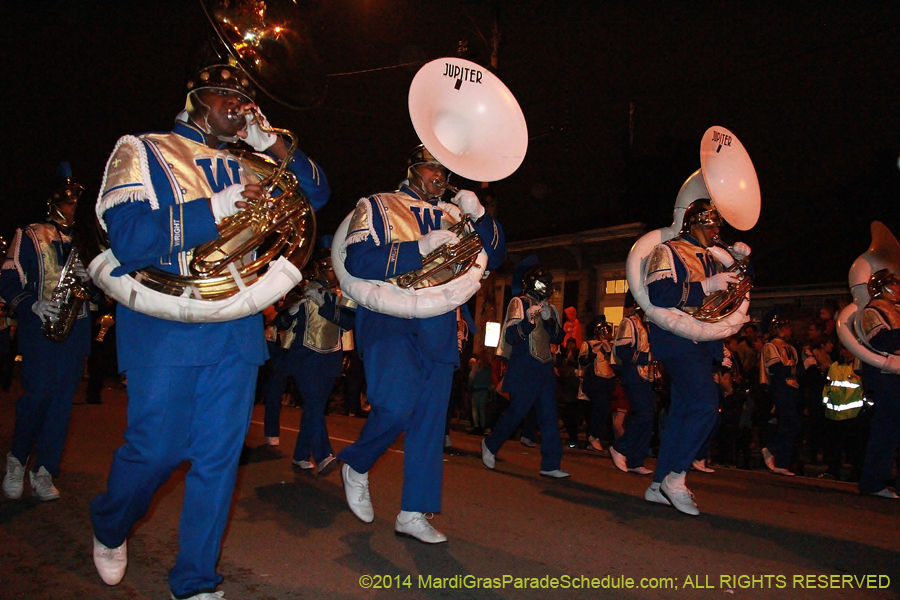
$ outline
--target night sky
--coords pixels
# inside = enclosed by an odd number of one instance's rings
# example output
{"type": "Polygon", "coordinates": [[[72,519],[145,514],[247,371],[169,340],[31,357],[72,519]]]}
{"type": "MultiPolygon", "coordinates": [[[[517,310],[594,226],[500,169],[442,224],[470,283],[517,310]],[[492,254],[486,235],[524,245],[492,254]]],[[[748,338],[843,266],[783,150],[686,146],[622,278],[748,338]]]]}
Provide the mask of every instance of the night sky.
{"type": "MultiPolygon", "coordinates": [[[[756,167],[762,191],[762,216],[752,232],[725,235],[732,242],[742,239],[754,248],[758,285],[845,282],[849,263],[869,245],[868,224],[878,218],[900,236],[900,169],[899,3],[815,2],[600,2],[540,1],[324,0],[309,3],[305,18],[317,56],[308,57],[327,76],[328,92],[322,105],[297,112],[262,98],[259,102],[272,124],[298,133],[301,147],[321,164],[334,188],[331,203],[318,214],[320,233],[330,233],[361,196],[394,188],[405,174],[405,157],[417,142],[407,111],[408,86],[421,62],[456,54],[459,40],[468,40],[470,60],[487,64],[492,18],[497,15],[501,38],[498,75],[517,97],[529,125],[529,152],[517,173],[492,186],[499,198],[499,217],[512,241],[635,222],[654,228],[668,225],[679,185],[699,166],[699,141],[706,128],[716,124],[732,130],[746,147],[756,167]]],[[[142,2],[35,1],[2,3],[3,108],[6,155],[0,186],[0,232],[9,239],[14,228],[42,218],[58,162],[67,159],[93,200],[108,156],[120,135],[167,129],[184,102],[183,84],[210,29],[199,3],[192,0],[142,2]]]]}

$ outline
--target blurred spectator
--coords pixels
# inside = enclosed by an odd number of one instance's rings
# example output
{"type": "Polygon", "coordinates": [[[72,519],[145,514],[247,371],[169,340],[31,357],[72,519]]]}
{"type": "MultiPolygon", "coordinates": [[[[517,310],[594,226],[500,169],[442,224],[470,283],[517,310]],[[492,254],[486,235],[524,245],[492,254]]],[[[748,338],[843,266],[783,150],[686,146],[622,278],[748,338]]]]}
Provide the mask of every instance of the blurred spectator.
{"type": "Polygon", "coordinates": [[[848,481],[859,481],[864,450],[863,421],[860,414],[864,407],[864,392],[861,379],[854,369],[855,357],[845,347],[839,346],[840,360],[831,364],[827,372],[826,383],[822,392],[825,422],[824,459],[827,469],[819,478],[840,479],[844,454],[851,467],[848,481]]]}
{"type": "Polygon", "coordinates": [[[475,361],[469,374],[469,390],[471,394],[472,418],[472,427],[468,433],[482,436],[487,425],[486,414],[487,401],[492,382],[492,358],[490,349],[484,349],[477,358],[470,359],[475,361]]]}
{"type": "Polygon", "coordinates": [[[576,308],[571,306],[564,309],[564,314],[566,318],[563,328],[565,335],[562,345],[566,347],[569,339],[574,339],[576,344],[576,348],[581,348],[583,341],[583,329],[581,324],[577,317],[577,312],[576,308]]]}

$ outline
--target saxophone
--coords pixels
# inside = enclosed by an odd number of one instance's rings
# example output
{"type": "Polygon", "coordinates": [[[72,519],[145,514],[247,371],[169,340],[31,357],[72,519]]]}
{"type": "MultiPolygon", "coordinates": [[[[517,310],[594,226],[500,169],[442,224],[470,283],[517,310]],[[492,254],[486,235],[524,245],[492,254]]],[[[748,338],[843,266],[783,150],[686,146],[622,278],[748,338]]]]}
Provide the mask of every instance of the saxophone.
{"type": "Polygon", "coordinates": [[[62,269],[58,283],[51,296],[51,300],[59,304],[60,312],[57,317],[52,317],[43,323],[44,336],[53,341],[62,342],[69,336],[77,318],[81,312],[84,302],[91,297],[91,292],[88,286],[77,277],[73,268],[76,263],[80,263],[80,259],[73,244],[66,262],[62,269]]]}

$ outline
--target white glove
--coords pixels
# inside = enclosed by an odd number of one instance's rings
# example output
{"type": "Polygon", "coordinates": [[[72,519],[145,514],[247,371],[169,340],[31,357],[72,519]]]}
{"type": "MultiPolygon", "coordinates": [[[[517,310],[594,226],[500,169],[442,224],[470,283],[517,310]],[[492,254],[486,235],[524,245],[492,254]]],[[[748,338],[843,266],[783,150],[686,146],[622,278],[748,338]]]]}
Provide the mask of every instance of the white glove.
{"type": "Polygon", "coordinates": [[[737,282],[739,278],[737,274],[729,272],[723,272],[710,277],[701,282],[702,288],[705,295],[715,292],[726,290],[729,284],[737,282]]]}
{"type": "Polygon", "coordinates": [[[551,306],[548,304],[544,306],[543,307],[540,314],[541,314],[542,319],[547,320],[548,320],[552,317],[552,313],[551,306]]]}
{"type": "Polygon", "coordinates": [[[741,260],[747,257],[751,254],[751,248],[746,244],[742,242],[737,242],[731,248],[733,256],[738,260],[741,260]]]}
{"type": "MultiPolygon", "coordinates": [[[[246,136],[242,139],[255,150],[262,153],[276,143],[277,137],[276,135],[264,132],[260,127],[260,123],[255,119],[251,117],[245,128],[246,136]]],[[[269,128],[270,124],[257,106],[256,111],[263,126],[269,128]]]]}
{"type": "Polygon", "coordinates": [[[531,305],[526,311],[526,315],[530,322],[534,324],[537,314],[541,313],[542,307],[539,305],[531,305]]]}
{"type": "Polygon", "coordinates": [[[56,301],[42,299],[35,302],[30,309],[44,322],[49,321],[58,317],[61,310],[60,304],[56,301]]]}
{"type": "Polygon", "coordinates": [[[418,240],[419,251],[422,256],[426,256],[436,249],[446,244],[454,244],[458,243],[459,239],[453,232],[446,230],[433,230],[418,240]]]}
{"type": "Polygon", "coordinates": [[[244,188],[244,184],[232,184],[219,192],[213,193],[210,198],[210,202],[214,218],[217,225],[225,218],[233,215],[242,210],[235,205],[240,201],[246,201],[242,194],[244,188]]]}
{"type": "Polygon", "coordinates": [[[471,216],[473,220],[478,220],[484,215],[485,209],[475,193],[468,190],[460,190],[451,201],[458,206],[463,214],[467,214],[471,216]]]}
{"type": "Polygon", "coordinates": [[[296,315],[299,311],[300,305],[300,301],[299,301],[292,303],[288,308],[288,312],[291,316],[296,315]]]}
{"type": "Polygon", "coordinates": [[[87,270],[80,260],[73,261],[72,270],[75,276],[83,283],[87,283],[91,281],[91,278],[87,270]]]}
{"type": "Polygon", "coordinates": [[[319,289],[308,289],[304,294],[308,299],[318,307],[324,306],[325,301],[325,294],[323,290],[319,289]]]}

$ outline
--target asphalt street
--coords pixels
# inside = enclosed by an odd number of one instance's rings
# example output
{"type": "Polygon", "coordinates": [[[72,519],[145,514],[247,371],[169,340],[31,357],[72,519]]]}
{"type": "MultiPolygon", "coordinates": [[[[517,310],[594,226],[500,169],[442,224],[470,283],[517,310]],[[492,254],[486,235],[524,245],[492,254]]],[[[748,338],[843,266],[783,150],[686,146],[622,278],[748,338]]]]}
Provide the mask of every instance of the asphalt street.
{"type": "MultiPolygon", "coordinates": [[[[618,472],[607,457],[583,450],[567,451],[562,465],[573,477],[558,481],[539,477],[539,452],[509,441],[499,452],[496,471],[487,470],[480,461],[480,438],[454,430],[444,472],[444,510],[431,521],[450,541],[434,547],[393,535],[404,456],[401,438],[371,472],[370,483],[376,518],[373,524],[360,523],[346,507],[339,470],[321,478],[290,466],[300,410],[288,407],[282,412],[282,443],[275,452],[264,445],[261,406],[256,406],[219,567],[227,600],[262,600],[371,598],[480,599],[558,598],[881,599],[900,597],[900,502],[860,496],[851,484],[720,468],[713,474],[690,473],[688,483],[703,514],[693,518],[642,499],[649,478],[618,472]]],[[[123,391],[106,389],[102,405],[84,405],[82,392],[76,398],[61,476],[55,479],[63,498],[42,504],[26,493],[19,502],[0,498],[0,597],[4,600],[162,600],[168,598],[167,573],[173,563],[186,464],[159,492],[151,510],[129,539],[129,567],[122,584],[109,588],[98,578],[92,563],[88,502],[103,490],[113,451],[122,443],[127,399],[123,391]]],[[[365,420],[329,415],[328,426],[336,452],[355,439],[365,420]]],[[[18,387],[15,382],[9,393],[0,392],[0,449],[9,450],[18,387]]]]}

